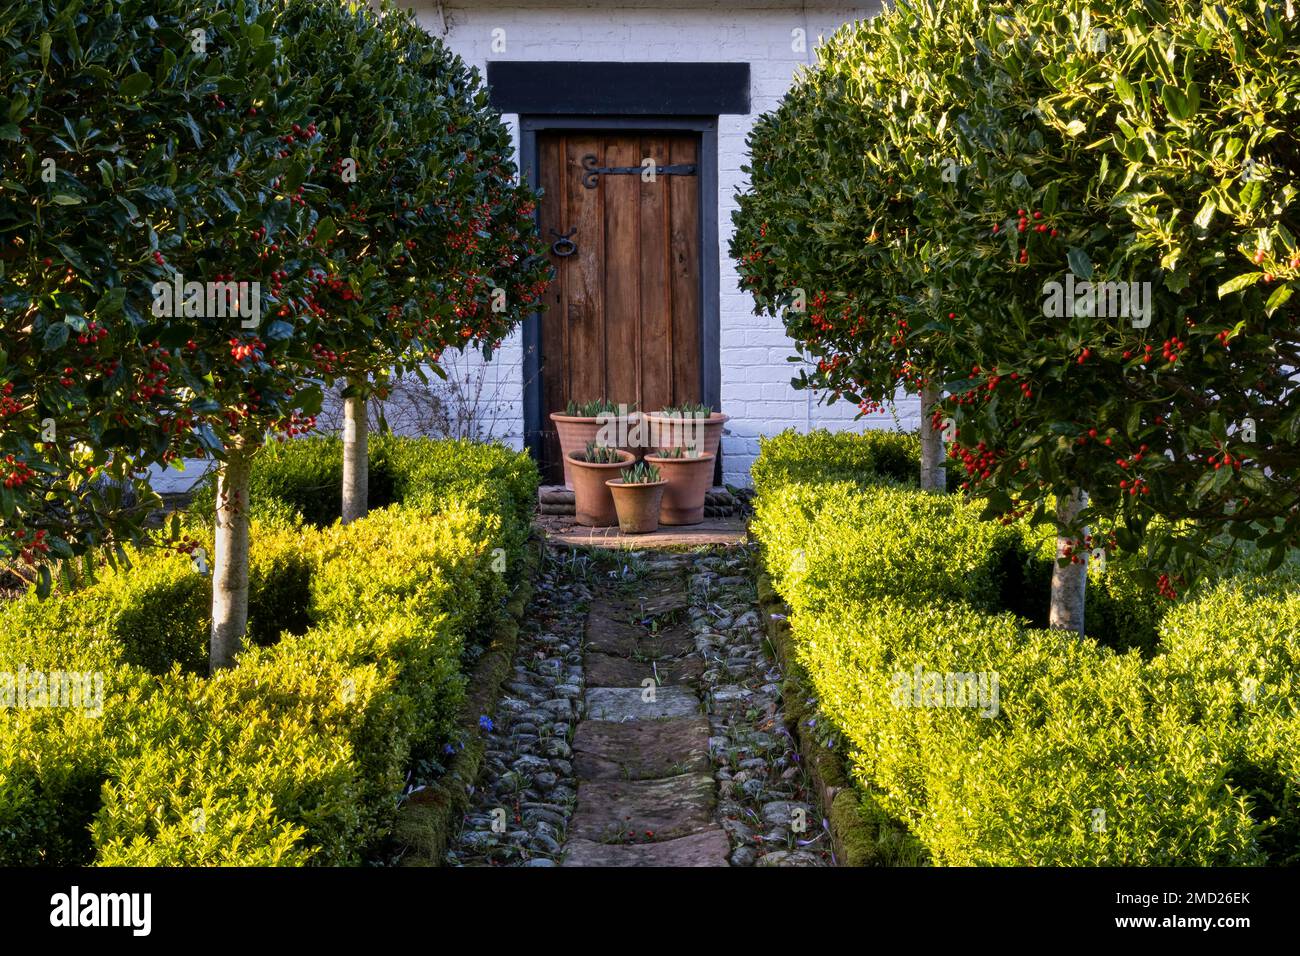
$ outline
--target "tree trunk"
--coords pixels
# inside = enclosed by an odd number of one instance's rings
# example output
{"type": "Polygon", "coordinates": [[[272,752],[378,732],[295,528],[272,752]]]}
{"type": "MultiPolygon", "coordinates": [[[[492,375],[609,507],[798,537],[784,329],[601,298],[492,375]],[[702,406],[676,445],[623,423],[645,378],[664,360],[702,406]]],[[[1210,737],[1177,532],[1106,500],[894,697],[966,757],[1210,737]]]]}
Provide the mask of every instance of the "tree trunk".
{"type": "Polygon", "coordinates": [[[941,430],[934,429],[931,420],[932,408],[939,400],[941,396],[938,388],[932,385],[923,387],[921,394],[921,409],[920,438],[921,442],[920,481],[922,490],[946,491],[946,474],[944,466],[946,452],[941,430]]]}
{"type": "Polygon", "coordinates": [[[212,621],[210,636],[210,672],[214,673],[221,668],[232,666],[243,641],[248,618],[249,556],[249,493],[251,481],[252,449],[232,444],[219,471],[215,520],[215,552],[212,569],[213,578],[212,621]]]}
{"type": "Polygon", "coordinates": [[[342,522],[346,524],[363,517],[368,513],[368,417],[367,402],[364,397],[354,395],[344,399],[342,500],[342,522]]]}
{"type": "MultiPolygon", "coordinates": [[[[1049,624],[1051,628],[1076,631],[1081,637],[1084,633],[1084,622],[1087,576],[1088,551],[1080,547],[1083,560],[1079,563],[1072,563],[1063,567],[1055,563],[1053,570],[1049,624]]],[[[1070,522],[1086,505],[1086,497],[1078,488],[1070,494],[1057,497],[1057,517],[1060,522],[1070,522]]],[[[1061,556],[1065,546],[1072,542],[1069,538],[1057,535],[1057,557],[1061,556]]]]}

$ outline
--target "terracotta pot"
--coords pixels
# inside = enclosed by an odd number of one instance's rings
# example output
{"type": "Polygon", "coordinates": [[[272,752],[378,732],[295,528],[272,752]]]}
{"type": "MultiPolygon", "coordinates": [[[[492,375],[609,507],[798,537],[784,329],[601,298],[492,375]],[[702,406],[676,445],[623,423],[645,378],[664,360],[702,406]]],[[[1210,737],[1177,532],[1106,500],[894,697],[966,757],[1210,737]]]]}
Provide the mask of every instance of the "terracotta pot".
{"type": "Polygon", "coordinates": [[[711,485],[714,469],[715,456],[708,454],[695,458],[673,458],[647,454],[644,461],[657,467],[668,486],[664,493],[659,514],[660,523],[666,525],[693,525],[703,521],[706,494],[711,485]]]}
{"type": "Polygon", "coordinates": [[[566,465],[572,465],[576,523],[586,526],[601,527],[616,524],[618,519],[612,494],[605,482],[612,476],[616,477],[621,469],[628,467],[635,462],[635,456],[630,452],[619,450],[620,461],[613,463],[592,463],[581,460],[586,449],[566,455],[566,465]]]}
{"type": "Polygon", "coordinates": [[[651,450],[674,447],[697,448],[703,453],[717,458],[723,426],[730,416],[715,411],[706,419],[700,418],[665,416],[658,413],[645,413],[644,418],[648,425],[648,446],[651,450]]]}
{"type": "Polygon", "coordinates": [[[645,483],[626,483],[620,478],[607,480],[606,484],[612,493],[617,513],[620,531],[627,534],[651,533],[658,529],[661,503],[668,482],[664,480],[645,483]]]}
{"type": "MultiPolygon", "coordinates": [[[[585,452],[588,443],[596,440],[602,429],[611,425],[627,436],[635,436],[639,419],[639,413],[630,413],[622,423],[612,413],[608,418],[598,417],[567,416],[555,411],[549,415],[557,430],[563,461],[565,487],[573,489],[573,474],[569,457],[570,452],[585,452]]],[[[637,461],[646,450],[639,444],[618,445],[618,447],[633,454],[637,461]]]]}

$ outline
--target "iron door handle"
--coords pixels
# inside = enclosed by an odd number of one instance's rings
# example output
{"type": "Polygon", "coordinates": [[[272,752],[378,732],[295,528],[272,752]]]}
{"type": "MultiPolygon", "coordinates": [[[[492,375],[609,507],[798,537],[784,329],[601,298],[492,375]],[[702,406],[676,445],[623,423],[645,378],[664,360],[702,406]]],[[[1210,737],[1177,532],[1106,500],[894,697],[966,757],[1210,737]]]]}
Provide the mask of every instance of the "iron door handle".
{"type": "Polygon", "coordinates": [[[571,238],[577,231],[576,226],[562,235],[554,229],[549,230],[550,234],[557,237],[556,241],[552,244],[552,252],[559,257],[567,257],[572,255],[576,250],[576,245],[571,238]]]}

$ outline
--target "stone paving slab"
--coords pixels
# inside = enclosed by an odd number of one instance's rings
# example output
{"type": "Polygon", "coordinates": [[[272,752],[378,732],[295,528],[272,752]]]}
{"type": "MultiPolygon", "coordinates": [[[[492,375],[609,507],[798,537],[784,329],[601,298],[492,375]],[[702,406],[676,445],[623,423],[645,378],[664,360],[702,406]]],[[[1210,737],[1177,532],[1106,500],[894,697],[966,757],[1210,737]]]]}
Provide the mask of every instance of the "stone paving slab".
{"type": "Polygon", "coordinates": [[[720,827],[715,826],[702,832],[658,843],[640,844],[602,844],[583,839],[575,839],[569,843],[562,866],[569,867],[698,867],[727,866],[727,856],[730,850],[729,841],[725,833],[720,827]]]}
{"type": "Polygon", "coordinates": [[[681,587],[649,597],[642,604],[642,613],[649,617],[656,617],[683,611],[689,606],[689,600],[681,587]]]}
{"type": "Polygon", "coordinates": [[[626,657],[636,653],[638,641],[646,633],[643,628],[617,620],[612,617],[593,613],[588,618],[585,626],[584,643],[588,653],[594,652],[619,655],[626,657]]]}
{"type": "Polygon", "coordinates": [[[692,685],[698,682],[704,672],[704,662],[700,657],[693,655],[678,659],[666,659],[652,662],[602,653],[588,653],[584,662],[587,684],[600,687],[640,687],[646,678],[657,678],[661,686],[692,685]]]}
{"type": "Polygon", "coordinates": [[[639,655],[651,659],[678,658],[695,653],[697,647],[694,633],[684,626],[679,626],[653,632],[639,642],[638,649],[639,655]]]}
{"type": "Polygon", "coordinates": [[[619,722],[630,721],[652,721],[664,718],[699,715],[702,703],[693,691],[679,687],[661,686],[654,688],[654,699],[650,701],[644,700],[644,689],[639,687],[589,687],[585,693],[586,715],[588,719],[619,722]]]}
{"type": "Polygon", "coordinates": [[[580,780],[577,796],[577,807],[571,819],[569,833],[571,839],[584,839],[599,843],[658,842],[705,831],[715,827],[713,812],[716,803],[715,782],[710,773],[688,773],[656,780],[624,781],[604,780],[594,781],[580,780]]]}
{"type": "Polygon", "coordinates": [[[644,722],[618,722],[587,720],[579,724],[572,743],[574,769],[581,780],[613,779],[624,780],[655,779],[687,773],[707,773],[711,767],[708,754],[709,720],[701,715],[644,722]]]}
{"type": "MultiPolygon", "coordinates": [[[[619,601],[606,603],[603,607],[621,618],[633,621],[661,617],[684,611],[689,605],[684,579],[679,575],[674,575],[673,580],[652,591],[619,601]]],[[[599,608],[595,613],[603,613],[599,608]]]]}
{"type": "Polygon", "coordinates": [[[591,609],[588,616],[588,622],[598,622],[602,625],[608,625],[616,629],[621,628],[642,628],[642,624],[638,619],[635,609],[631,603],[617,602],[604,602],[591,609]]]}
{"type": "Polygon", "coordinates": [[[682,657],[695,651],[695,636],[685,627],[670,628],[653,633],[639,626],[622,623],[614,617],[593,614],[587,621],[585,632],[585,645],[588,653],[602,653],[616,656],[649,660],[667,657],[682,657]]]}

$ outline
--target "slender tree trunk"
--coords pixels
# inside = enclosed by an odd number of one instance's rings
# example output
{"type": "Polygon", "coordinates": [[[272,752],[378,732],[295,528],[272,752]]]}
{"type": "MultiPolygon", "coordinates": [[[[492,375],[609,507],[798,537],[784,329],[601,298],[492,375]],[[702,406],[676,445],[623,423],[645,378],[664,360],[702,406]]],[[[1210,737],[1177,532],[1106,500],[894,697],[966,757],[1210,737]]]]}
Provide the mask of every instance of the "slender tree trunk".
{"type": "Polygon", "coordinates": [[[344,400],[342,503],[342,522],[346,524],[363,517],[368,513],[368,412],[366,398],[352,395],[344,400]]]}
{"type": "Polygon", "coordinates": [[[921,409],[920,438],[921,442],[920,481],[922,490],[946,491],[946,474],[944,466],[946,453],[941,431],[933,428],[931,420],[932,408],[940,399],[939,389],[932,385],[923,387],[921,394],[921,409]]]}
{"type": "Polygon", "coordinates": [[[252,449],[241,446],[231,446],[218,474],[215,531],[215,552],[212,569],[213,577],[212,622],[210,636],[210,673],[232,665],[242,645],[248,619],[249,555],[249,493],[251,481],[252,449]]]}
{"type": "MultiPolygon", "coordinates": [[[[1081,637],[1084,633],[1084,623],[1086,592],[1088,552],[1084,549],[1082,562],[1069,564],[1063,567],[1056,563],[1053,569],[1049,623],[1051,628],[1076,631],[1081,637]]],[[[1069,522],[1086,506],[1086,497],[1078,488],[1070,494],[1057,497],[1057,516],[1060,521],[1069,522]]],[[[1070,539],[1057,535],[1057,557],[1061,555],[1065,546],[1071,543],[1070,539]]]]}

